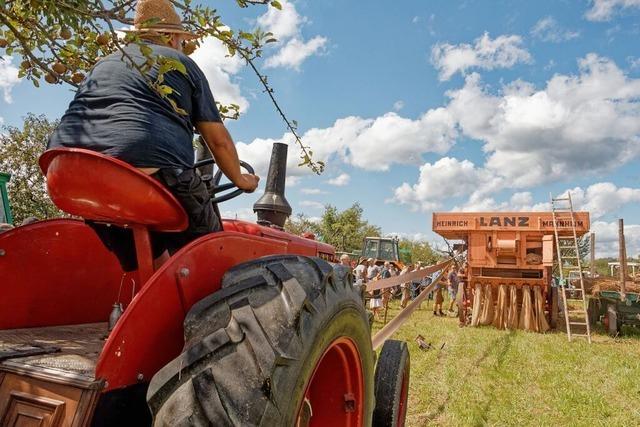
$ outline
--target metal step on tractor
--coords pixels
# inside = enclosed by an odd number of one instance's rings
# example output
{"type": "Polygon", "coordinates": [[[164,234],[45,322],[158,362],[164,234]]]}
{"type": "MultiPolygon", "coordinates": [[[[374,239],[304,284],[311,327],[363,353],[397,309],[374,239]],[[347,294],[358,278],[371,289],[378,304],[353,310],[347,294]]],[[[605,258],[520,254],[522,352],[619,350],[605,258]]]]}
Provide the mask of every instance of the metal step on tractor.
{"type": "MultiPolygon", "coordinates": [[[[183,247],[160,266],[154,266],[151,245],[152,232],[178,232],[187,226],[187,217],[181,205],[162,185],[124,162],[81,149],[52,149],[39,159],[53,203],[73,217],[38,222],[0,234],[0,426],[252,426],[403,426],[408,392],[409,359],[406,344],[388,340],[376,360],[361,289],[354,287],[350,270],[334,263],[334,248],[320,242],[286,233],[282,227],[291,210],[284,196],[287,145],[275,143],[264,196],[254,206],[259,223],[224,219],[222,232],[208,234],[183,247]],[[138,270],[125,273],[114,254],[108,250],[85,220],[131,230],[138,270]]],[[[220,181],[220,172],[212,177],[210,188],[217,204],[243,193],[220,181]]]]}

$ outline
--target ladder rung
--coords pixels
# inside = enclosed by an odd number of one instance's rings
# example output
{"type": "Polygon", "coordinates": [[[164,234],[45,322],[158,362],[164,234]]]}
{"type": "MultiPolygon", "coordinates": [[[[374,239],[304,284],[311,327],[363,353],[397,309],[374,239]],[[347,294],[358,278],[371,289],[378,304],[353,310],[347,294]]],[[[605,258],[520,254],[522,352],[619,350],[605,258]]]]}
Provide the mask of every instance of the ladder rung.
{"type": "Polygon", "coordinates": [[[586,311],[584,310],[568,310],[567,313],[570,314],[578,313],[581,314],[586,314],[586,311]]]}
{"type": "Polygon", "coordinates": [[[567,201],[571,200],[567,197],[563,197],[565,198],[553,198],[552,200],[553,202],[560,201],[567,201]]]}
{"type": "Polygon", "coordinates": [[[585,322],[569,322],[570,325],[581,325],[585,326],[588,324],[585,322]]]}
{"type": "Polygon", "coordinates": [[[572,338],[574,336],[590,338],[590,335],[586,334],[581,334],[573,333],[571,334],[572,338]]]}

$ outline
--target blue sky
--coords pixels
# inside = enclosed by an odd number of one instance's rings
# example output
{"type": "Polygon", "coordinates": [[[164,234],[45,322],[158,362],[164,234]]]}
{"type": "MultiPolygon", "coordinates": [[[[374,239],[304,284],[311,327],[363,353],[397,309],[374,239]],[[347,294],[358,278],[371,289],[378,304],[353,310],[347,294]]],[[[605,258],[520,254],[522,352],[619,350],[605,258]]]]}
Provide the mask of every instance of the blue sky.
{"type": "MultiPolygon", "coordinates": [[[[598,255],[615,254],[616,218],[625,217],[629,255],[640,254],[640,173],[638,169],[640,138],[640,0],[552,1],[400,1],[288,1],[281,12],[254,7],[242,10],[230,1],[208,3],[220,10],[226,23],[233,28],[250,28],[259,25],[274,32],[280,41],[266,51],[261,63],[287,115],[298,121],[300,133],[328,169],[319,177],[295,166],[295,146],[291,146],[290,177],[287,196],[295,211],[317,218],[326,202],[345,209],[357,200],[364,208],[366,218],[389,233],[438,241],[430,231],[432,210],[536,210],[548,208],[549,193],[558,194],[570,190],[579,207],[592,212],[593,229],[597,233],[598,255]]],[[[238,59],[225,57],[224,50],[211,39],[193,55],[210,79],[216,98],[243,106],[243,118],[228,125],[242,156],[265,175],[271,141],[292,141],[274,109],[260,89],[254,76],[238,59]]],[[[19,125],[24,114],[31,112],[59,118],[74,94],[65,86],[38,88],[10,77],[11,65],[0,68],[0,86],[5,96],[0,101],[0,114],[5,124],[19,125]]],[[[220,206],[226,216],[250,217],[250,207],[259,195],[249,195],[220,206]]]]}

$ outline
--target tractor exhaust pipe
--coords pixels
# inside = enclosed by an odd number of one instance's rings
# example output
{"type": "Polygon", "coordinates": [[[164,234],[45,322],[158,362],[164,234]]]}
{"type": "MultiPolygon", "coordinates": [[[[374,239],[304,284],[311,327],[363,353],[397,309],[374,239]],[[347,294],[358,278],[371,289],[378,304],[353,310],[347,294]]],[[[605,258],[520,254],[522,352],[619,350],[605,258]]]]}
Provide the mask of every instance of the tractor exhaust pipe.
{"type": "Polygon", "coordinates": [[[267,177],[265,192],[261,198],[254,204],[253,209],[258,217],[258,224],[272,227],[282,229],[287,219],[292,214],[292,208],[284,196],[286,175],[287,154],[288,146],[283,143],[274,143],[267,177]]]}

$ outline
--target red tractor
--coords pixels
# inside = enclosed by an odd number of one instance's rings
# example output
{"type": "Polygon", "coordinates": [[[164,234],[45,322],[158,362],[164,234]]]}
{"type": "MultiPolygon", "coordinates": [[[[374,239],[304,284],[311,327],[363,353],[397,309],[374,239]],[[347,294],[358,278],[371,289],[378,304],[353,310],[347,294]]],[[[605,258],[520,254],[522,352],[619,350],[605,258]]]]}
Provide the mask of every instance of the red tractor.
{"type": "MultiPolygon", "coordinates": [[[[377,369],[361,290],[354,287],[349,269],[333,264],[334,247],[281,230],[291,209],[283,196],[287,146],[275,143],[264,196],[255,205],[259,224],[235,220],[223,220],[224,231],[203,236],[182,248],[157,268],[153,263],[150,233],[181,231],[188,225],[182,206],[162,185],[124,162],[94,152],[77,149],[48,150],[39,160],[53,203],[75,218],[41,221],[0,234],[0,426],[209,426],[335,426],[404,425],[410,363],[405,343],[389,340],[378,357],[377,369]],[[85,220],[132,230],[138,270],[125,273],[113,253],[108,250],[85,220]]],[[[220,184],[220,172],[212,180],[211,193],[231,190],[231,184],[220,184]]],[[[218,203],[242,193],[237,190],[215,198],[218,203]]]]}

